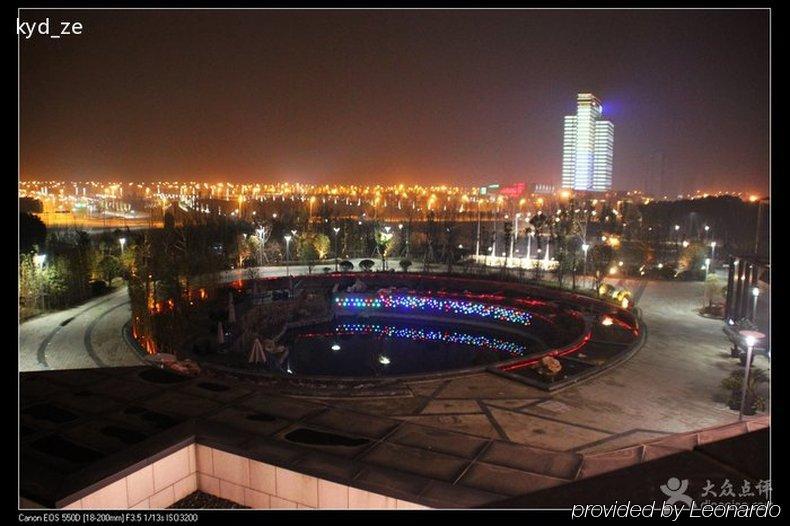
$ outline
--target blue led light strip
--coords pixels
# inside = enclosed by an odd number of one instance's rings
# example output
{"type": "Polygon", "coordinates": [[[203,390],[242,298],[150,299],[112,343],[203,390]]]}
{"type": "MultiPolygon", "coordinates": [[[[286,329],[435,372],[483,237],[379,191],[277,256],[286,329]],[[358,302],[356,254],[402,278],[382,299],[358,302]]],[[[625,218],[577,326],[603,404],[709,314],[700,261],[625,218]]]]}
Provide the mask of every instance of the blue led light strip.
{"type": "Polygon", "coordinates": [[[381,295],[379,296],[339,296],[335,298],[336,306],[347,309],[383,309],[397,311],[415,311],[450,314],[454,315],[497,320],[520,325],[530,325],[532,315],[527,311],[507,306],[464,300],[426,296],[406,295],[381,295]]]}
{"type": "Polygon", "coordinates": [[[444,331],[429,329],[400,327],[376,324],[354,323],[341,323],[335,329],[337,336],[350,335],[372,335],[384,337],[422,341],[429,341],[461,344],[483,349],[499,351],[519,356],[525,355],[529,351],[524,345],[483,335],[473,335],[451,331],[444,331]]]}

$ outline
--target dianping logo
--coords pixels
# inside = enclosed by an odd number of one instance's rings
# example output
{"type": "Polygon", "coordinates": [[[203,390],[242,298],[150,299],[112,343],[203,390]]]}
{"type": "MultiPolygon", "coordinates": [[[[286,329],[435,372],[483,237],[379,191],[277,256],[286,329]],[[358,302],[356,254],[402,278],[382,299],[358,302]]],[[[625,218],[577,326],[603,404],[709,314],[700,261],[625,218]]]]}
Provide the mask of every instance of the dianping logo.
{"type": "Polygon", "coordinates": [[[684,504],[690,507],[693,505],[694,501],[690,496],[685,494],[689,485],[688,479],[683,479],[682,481],[675,477],[671,477],[666,484],[662,484],[660,487],[662,493],[668,497],[664,503],[664,505],[674,505],[678,503],[684,504]]]}

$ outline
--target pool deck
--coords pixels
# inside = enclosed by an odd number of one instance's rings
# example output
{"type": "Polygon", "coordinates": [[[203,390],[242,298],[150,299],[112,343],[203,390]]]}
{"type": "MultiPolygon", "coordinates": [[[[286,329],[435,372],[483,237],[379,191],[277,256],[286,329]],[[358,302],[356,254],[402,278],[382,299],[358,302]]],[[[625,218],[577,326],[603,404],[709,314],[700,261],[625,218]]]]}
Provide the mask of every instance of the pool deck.
{"type": "MultiPolygon", "coordinates": [[[[406,383],[408,391],[398,396],[333,401],[345,407],[456,431],[559,451],[589,452],[610,450],[681,432],[725,424],[737,420],[737,413],[724,406],[719,384],[739,363],[729,355],[729,343],[722,330],[723,321],[704,318],[695,313],[703,299],[703,284],[635,280],[623,284],[635,293],[648,333],[644,346],[630,359],[592,379],[551,393],[486,373],[457,378],[406,383]]],[[[768,370],[770,364],[764,356],[757,356],[754,365],[768,370]]]]}

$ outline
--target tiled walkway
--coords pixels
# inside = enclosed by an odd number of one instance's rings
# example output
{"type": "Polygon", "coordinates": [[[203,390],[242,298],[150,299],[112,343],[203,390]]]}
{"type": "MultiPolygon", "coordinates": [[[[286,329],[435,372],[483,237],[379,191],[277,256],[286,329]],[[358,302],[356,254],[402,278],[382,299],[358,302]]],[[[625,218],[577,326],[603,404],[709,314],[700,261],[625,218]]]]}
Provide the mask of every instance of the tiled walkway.
{"type": "MultiPolygon", "coordinates": [[[[728,423],[737,419],[737,414],[724,406],[719,382],[739,365],[729,356],[728,342],[721,330],[721,321],[702,318],[694,312],[702,303],[703,283],[642,281],[627,284],[637,298],[648,332],[647,342],[633,358],[595,378],[550,394],[540,390],[487,373],[461,377],[410,383],[390,391],[391,396],[345,399],[322,399],[333,405],[486,438],[494,438],[559,451],[592,452],[622,447],[675,433],[728,423]]],[[[120,330],[129,317],[128,298],[123,290],[73,309],[28,321],[20,326],[20,371],[128,365],[140,364],[139,357],[125,345],[120,330]]],[[[768,368],[765,358],[757,357],[755,366],[768,368]]]]}
{"type": "MultiPolygon", "coordinates": [[[[486,373],[469,376],[408,384],[410,395],[332,402],[355,409],[487,438],[495,438],[558,451],[597,452],[620,448],[671,434],[730,423],[737,420],[738,414],[726,407],[719,384],[739,363],[728,354],[729,343],[722,331],[722,321],[701,318],[695,311],[702,305],[703,283],[642,281],[624,284],[637,294],[648,334],[645,345],[633,358],[595,378],[550,394],[531,387],[486,373]]],[[[762,356],[755,358],[755,366],[768,369],[770,363],[762,356]]]]}

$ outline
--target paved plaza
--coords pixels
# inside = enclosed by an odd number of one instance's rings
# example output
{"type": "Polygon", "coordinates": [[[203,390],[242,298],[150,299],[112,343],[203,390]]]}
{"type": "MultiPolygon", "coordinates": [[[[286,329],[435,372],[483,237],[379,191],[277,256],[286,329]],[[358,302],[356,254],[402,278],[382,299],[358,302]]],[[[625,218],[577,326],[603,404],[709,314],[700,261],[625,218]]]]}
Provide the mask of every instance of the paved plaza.
{"type": "MultiPolygon", "coordinates": [[[[703,318],[696,313],[703,301],[703,283],[633,280],[614,282],[632,289],[648,332],[646,343],[630,360],[584,382],[550,393],[488,373],[406,383],[381,396],[345,398],[320,398],[324,403],[490,439],[503,440],[552,450],[589,453],[613,450],[678,433],[734,422],[739,415],[724,405],[724,393],[718,384],[738,366],[738,361],[729,356],[729,343],[722,331],[722,321],[703,318]]],[[[36,318],[19,325],[20,371],[138,365],[142,362],[122,337],[122,328],[130,317],[127,291],[121,290],[72,309],[36,318]]],[[[756,357],[755,366],[768,369],[770,365],[763,356],[756,357]]]]}

